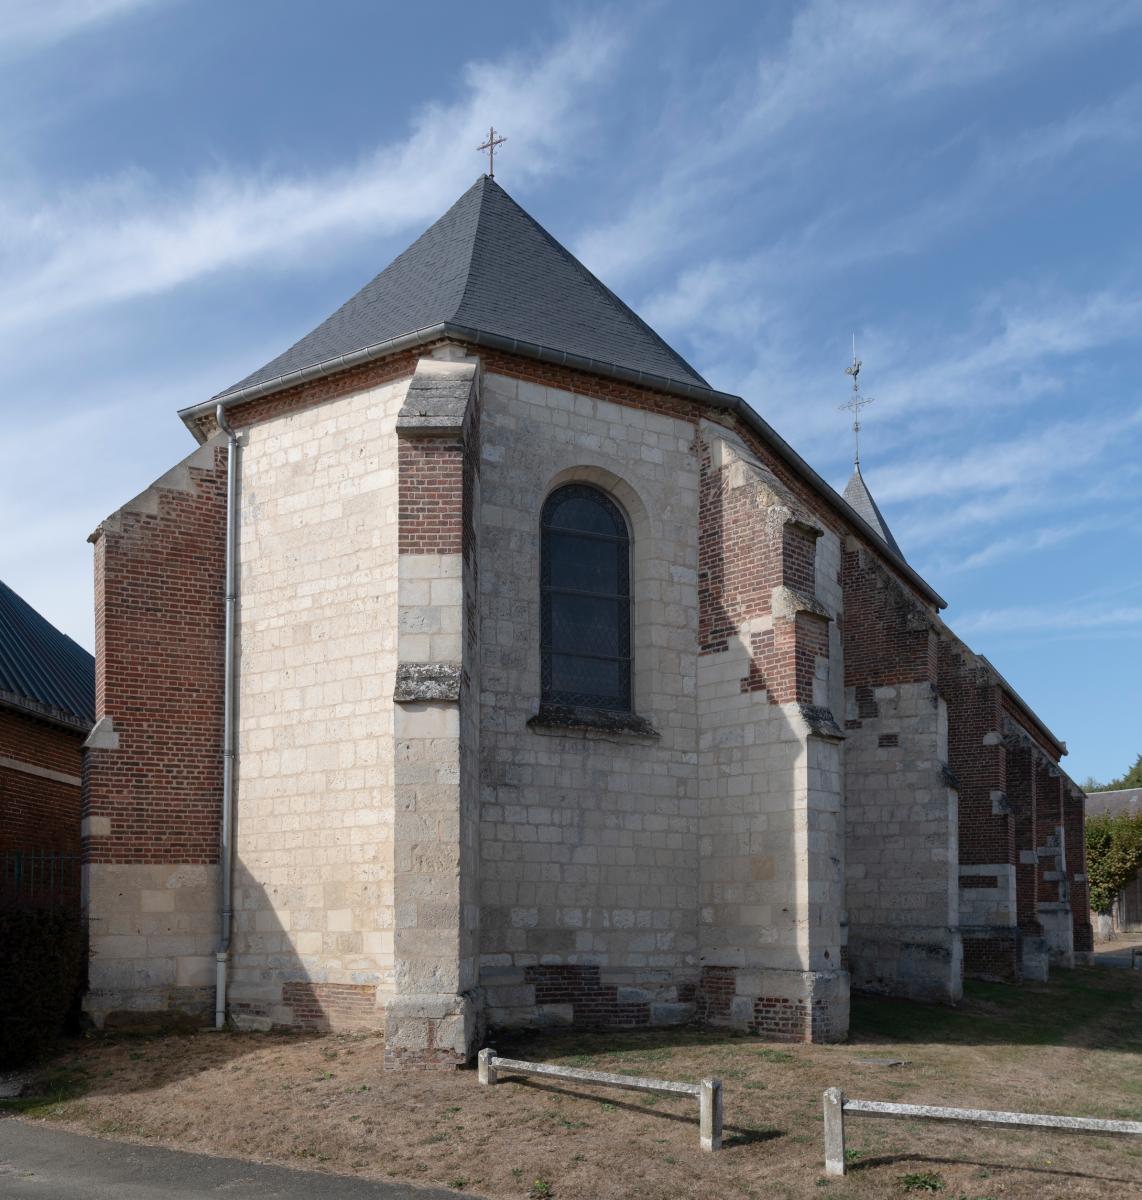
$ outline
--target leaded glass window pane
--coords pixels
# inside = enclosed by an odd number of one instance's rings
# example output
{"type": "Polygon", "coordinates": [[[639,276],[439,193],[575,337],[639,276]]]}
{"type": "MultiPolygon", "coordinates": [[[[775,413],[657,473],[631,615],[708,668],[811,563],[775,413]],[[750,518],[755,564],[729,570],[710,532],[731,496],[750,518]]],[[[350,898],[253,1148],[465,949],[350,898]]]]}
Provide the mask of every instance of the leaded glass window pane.
{"type": "Polygon", "coordinates": [[[541,577],[541,619],[542,698],[545,705],[630,711],[630,622],[629,537],[622,511],[603,493],[586,485],[572,484],[559,489],[548,498],[542,514],[541,577]]]}

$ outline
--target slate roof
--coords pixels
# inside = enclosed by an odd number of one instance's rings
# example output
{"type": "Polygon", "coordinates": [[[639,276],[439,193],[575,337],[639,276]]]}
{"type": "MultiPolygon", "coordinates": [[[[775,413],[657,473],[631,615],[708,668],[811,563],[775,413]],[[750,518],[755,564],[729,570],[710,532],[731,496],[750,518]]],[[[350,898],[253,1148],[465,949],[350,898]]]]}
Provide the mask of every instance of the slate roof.
{"type": "Polygon", "coordinates": [[[92,655],[53,626],[4,583],[0,581],[0,702],[86,729],[94,723],[95,697],[95,662],[92,655]]]}
{"type": "Polygon", "coordinates": [[[843,493],[843,497],[848,503],[896,554],[902,558],[903,554],[873,498],[857,465],[843,493]]]}
{"type": "Polygon", "coordinates": [[[1086,802],[1085,807],[1087,814],[1109,813],[1113,815],[1142,812],[1142,788],[1133,788],[1098,792],[1086,793],[1086,802]]]}
{"type": "Polygon", "coordinates": [[[710,388],[702,377],[490,178],[483,175],[451,208],[394,261],[331,316],[291,348],[217,397],[223,397],[433,326],[448,324],[696,387],[710,388]]]}

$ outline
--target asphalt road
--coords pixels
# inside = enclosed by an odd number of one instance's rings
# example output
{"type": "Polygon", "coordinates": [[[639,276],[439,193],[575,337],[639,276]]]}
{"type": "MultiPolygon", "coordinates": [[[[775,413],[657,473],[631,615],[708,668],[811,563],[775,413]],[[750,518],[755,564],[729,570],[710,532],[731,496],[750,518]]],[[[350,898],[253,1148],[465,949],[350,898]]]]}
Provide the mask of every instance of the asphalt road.
{"type": "Polygon", "coordinates": [[[456,1200],[460,1192],[384,1183],[140,1145],[109,1141],[55,1129],[48,1125],[0,1118],[0,1197],[24,1200],[272,1200],[456,1200]]]}

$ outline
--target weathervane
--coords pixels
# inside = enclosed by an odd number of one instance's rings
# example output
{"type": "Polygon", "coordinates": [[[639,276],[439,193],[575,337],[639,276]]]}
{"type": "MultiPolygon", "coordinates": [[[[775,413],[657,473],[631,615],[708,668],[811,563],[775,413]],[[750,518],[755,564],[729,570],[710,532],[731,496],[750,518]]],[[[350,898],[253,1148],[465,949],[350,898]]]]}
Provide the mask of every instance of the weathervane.
{"type": "Polygon", "coordinates": [[[874,402],[874,398],[861,395],[859,384],[859,375],[862,364],[856,355],[855,333],[853,339],[853,356],[851,365],[845,369],[845,373],[852,377],[852,395],[848,402],[838,406],[838,411],[853,411],[854,453],[854,470],[860,471],[859,437],[861,426],[860,413],[863,408],[874,402]]]}
{"type": "Polygon", "coordinates": [[[489,160],[488,177],[494,179],[494,155],[496,148],[505,142],[506,138],[497,135],[494,127],[490,127],[489,131],[488,140],[478,148],[479,152],[487,151],[489,160]]]}

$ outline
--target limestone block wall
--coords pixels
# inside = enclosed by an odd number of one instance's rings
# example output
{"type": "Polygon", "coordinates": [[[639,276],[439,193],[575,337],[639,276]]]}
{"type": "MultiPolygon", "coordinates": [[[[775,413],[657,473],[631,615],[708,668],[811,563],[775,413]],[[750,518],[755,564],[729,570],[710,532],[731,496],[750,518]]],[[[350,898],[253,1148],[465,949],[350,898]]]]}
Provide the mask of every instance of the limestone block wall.
{"type": "Polygon", "coordinates": [[[232,1015],[241,1024],[343,1029],[380,1026],[385,996],[394,986],[393,841],[394,688],[397,660],[397,417],[408,381],[371,385],[311,407],[289,406],[267,412],[244,430],[240,477],[240,575],[237,811],[235,833],[235,910],[230,992],[232,1015]]]}
{"type": "Polygon", "coordinates": [[[958,797],[946,774],[947,740],[946,709],[929,682],[876,687],[870,700],[848,699],[848,713],[866,713],[846,740],[847,902],[849,925],[849,963],[855,987],[918,999],[954,1001],[962,994],[957,821],[958,797]],[[866,715],[875,705],[876,717],[866,715]]]}
{"type": "Polygon", "coordinates": [[[680,1021],[691,1015],[698,976],[698,797],[696,664],[697,644],[698,465],[692,424],[677,417],[485,369],[482,397],[480,632],[481,699],[480,970],[491,1025],[554,1023],[639,1024],[680,1021]],[[656,731],[651,734],[530,726],[540,700],[540,510],[551,489],[573,480],[593,484],[607,491],[626,514],[631,534],[635,709],[656,731]]]}
{"type": "Polygon", "coordinates": [[[92,952],[86,1009],[98,1026],[176,1019],[207,1020],[213,996],[213,954],[219,939],[217,862],[221,790],[223,589],[226,445],[216,440],[207,443],[99,526],[91,538],[95,548],[96,708],[98,723],[85,744],[82,795],[83,895],[92,952]]]}
{"type": "Polygon", "coordinates": [[[949,766],[948,712],[936,689],[937,649],[933,613],[907,590],[863,544],[850,537],[846,546],[844,569],[845,670],[846,894],[849,929],[848,961],[855,987],[918,999],[954,1001],[962,994],[963,965],[959,907],[958,793],[949,766]]]}
{"type": "Polygon", "coordinates": [[[837,538],[823,535],[763,463],[731,433],[703,421],[699,575],[701,654],[698,661],[700,818],[700,943],[703,969],[698,999],[705,1019],[791,1040],[830,1040],[844,1037],[848,1023],[847,974],[841,969],[843,832],[840,736],[830,708],[840,697],[839,643],[831,630],[840,608],[837,538]]]}

